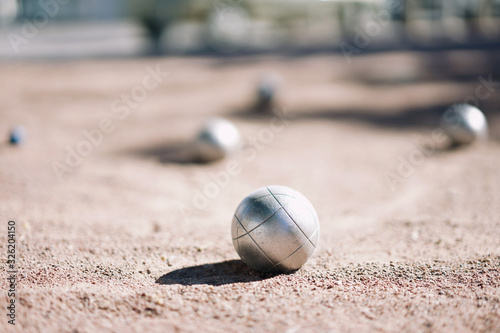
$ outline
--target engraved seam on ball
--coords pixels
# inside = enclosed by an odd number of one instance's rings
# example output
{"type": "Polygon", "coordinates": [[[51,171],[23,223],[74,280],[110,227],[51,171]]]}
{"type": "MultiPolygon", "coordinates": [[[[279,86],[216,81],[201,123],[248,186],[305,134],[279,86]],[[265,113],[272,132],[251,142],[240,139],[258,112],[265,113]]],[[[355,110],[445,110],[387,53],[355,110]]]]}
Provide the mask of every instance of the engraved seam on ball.
{"type": "Polygon", "coordinates": [[[305,233],[302,229],[290,215],[286,210],[281,204],[280,202],[274,195],[270,190],[271,189],[267,188],[268,190],[276,201],[283,207],[283,210],[290,218],[298,228],[301,232],[309,241],[314,248],[316,248],[315,244],[312,243],[312,242],[305,233]]]}
{"type": "MultiPolygon", "coordinates": [[[[313,212],[310,207],[306,203],[309,203],[312,208],[313,206],[313,210],[314,209],[313,205],[309,201],[305,203],[303,201],[296,197],[293,198],[298,200],[297,201],[301,203],[304,207],[305,206],[308,211],[309,211],[313,218],[316,223],[316,225],[319,229],[319,221],[317,217],[316,219],[317,214],[315,211],[313,212]]],[[[284,206],[285,210],[287,209],[284,206]]],[[[278,194],[281,195],[283,194],[278,194]]],[[[278,195],[277,193],[276,195],[278,195]]],[[[305,199],[307,199],[306,197],[305,199]]]]}
{"type": "Polygon", "coordinates": [[[284,259],[282,260],[271,268],[271,270],[275,268],[291,257],[296,253],[302,248],[304,247],[304,245],[308,243],[307,239],[305,242],[294,251],[288,256],[284,259]]]}
{"type": "MultiPolygon", "coordinates": [[[[300,204],[307,209],[307,210],[311,215],[315,223],[316,229],[309,238],[310,239],[318,232],[319,232],[320,227],[319,225],[319,221],[317,217],[317,213],[315,212],[314,208],[310,202],[304,197],[303,199],[293,196],[292,198],[296,200],[296,202],[300,204]]],[[[290,203],[291,199],[286,202],[287,203],[283,205],[284,210],[288,215],[288,211],[286,209],[287,204],[290,203]]],[[[278,194],[276,193],[275,195],[283,196],[285,194],[278,194]]],[[[294,194],[298,192],[299,191],[294,190],[294,194]]],[[[317,247],[311,242],[315,249],[317,247]]],[[[290,218],[292,217],[289,214],[290,218]]],[[[295,222],[295,220],[291,219],[295,222]]],[[[303,234],[307,237],[307,235],[303,234]]],[[[276,196],[275,199],[277,200],[276,196]]]]}
{"type": "MultiPolygon", "coordinates": [[[[293,197],[294,200],[295,198],[297,202],[304,206],[311,215],[313,219],[315,222],[316,227],[319,229],[319,221],[316,217],[317,214],[311,210],[309,206],[306,203],[308,202],[302,202],[304,201],[296,197],[293,197]]],[[[290,200],[285,204],[283,206],[284,210],[288,213],[286,210],[286,206],[290,201],[290,200]]],[[[275,194],[280,196],[283,194],[275,194]]],[[[309,201],[308,203],[312,206],[312,205],[309,201]]]]}
{"type": "MultiPolygon", "coordinates": [[[[256,229],[266,222],[270,220],[276,213],[282,209],[284,209],[281,205],[280,208],[279,208],[263,221],[256,226],[250,230],[245,232],[245,233],[241,235],[236,237],[237,238],[233,238],[233,240],[236,240],[245,236],[249,234],[256,229]]],[[[236,215],[235,216],[237,219],[236,215]]]]}
{"type": "MultiPolygon", "coordinates": [[[[244,215],[246,212],[253,204],[254,203],[259,200],[268,196],[270,195],[265,195],[263,196],[262,196],[253,200],[253,201],[247,204],[245,210],[242,212],[240,217],[239,218],[243,219],[244,215]]],[[[236,217],[236,214],[235,215],[236,217]]]]}
{"type": "MultiPolygon", "coordinates": [[[[284,206],[282,205],[278,202],[280,206],[280,208],[279,208],[263,221],[253,228],[244,234],[233,239],[234,240],[238,239],[250,233],[255,230],[266,222],[270,220],[278,211],[282,209],[285,210],[284,206]]],[[[246,208],[244,212],[246,212],[251,205],[255,202],[261,199],[272,195],[273,194],[267,195],[260,197],[260,198],[253,201],[249,204],[247,210],[246,208]]],[[[279,194],[285,196],[286,196],[290,198],[285,205],[289,203],[291,199],[292,199],[296,198],[292,195],[293,196],[283,194],[279,194]]],[[[294,194],[298,191],[294,190],[294,194]]],[[[236,215],[234,216],[238,219],[236,215]]],[[[242,225],[241,221],[240,224],[242,225]]]]}
{"type": "MultiPolygon", "coordinates": [[[[292,194],[284,193],[274,193],[268,188],[270,187],[266,187],[266,189],[270,192],[272,196],[276,199],[275,195],[278,195],[290,197],[290,198],[285,205],[289,203],[291,199],[297,198],[295,196],[295,195],[298,191],[294,189],[290,188],[289,189],[293,191],[292,194]]],[[[283,204],[282,206],[284,206],[283,204]]]]}
{"type": "MultiPolygon", "coordinates": [[[[297,222],[293,219],[286,209],[286,206],[290,203],[292,199],[296,199],[297,202],[306,208],[309,213],[310,213],[312,217],[315,222],[316,228],[319,229],[319,222],[317,218],[316,219],[316,214],[309,208],[309,204],[311,207],[312,205],[304,196],[304,199],[308,201],[305,202],[294,195],[299,192],[298,191],[294,189],[292,189],[293,191],[292,195],[283,194],[279,193],[272,193],[268,186],[267,188],[269,192],[270,192],[273,197],[283,209],[285,212],[295,224],[302,233],[306,238],[310,238],[305,233],[300,227],[297,222]],[[287,202],[283,204],[277,199],[276,195],[283,196],[287,196],[291,198],[287,201],[287,202]]],[[[311,244],[312,244],[315,249],[316,247],[311,240],[311,244]]],[[[316,231],[311,234],[313,235],[317,232],[316,231]]]]}
{"type": "MultiPolygon", "coordinates": [[[[236,235],[237,234],[238,236],[239,231],[238,230],[238,226],[241,226],[241,222],[240,224],[238,220],[236,235]]],[[[237,250],[238,249],[240,248],[239,239],[237,236],[237,250]]],[[[237,220],[236,216],[235,217],[237,220]]],[[[233,241],[234,243],[234,240],[233,241]]]]}
{"type": "MultiPolygon", "coordinates": [[[[320,228],[318,226],[315,231],[311,236],[311,237],[308,238],[309,240],[313,238],[315,235],[319,233],[320,228]]],[[[314,247],[316,248],[315,245],[314,247]]]]}
{"type": "MultiPolygon", "coordinates": [[[[289,258],[299,251],[303,246],[309,242],[307,241],[311,242],[310,241],[309,237],[305,242],[289,255],[271,268],[271,269],[275,268],[289,258]]],[[[314,237],[319,230],[319,227],[311,236],[310,238],[314,237]]],[[[309,258],[313,253],[312,251],[309,255],[309,258]]],[[[314,243],[313,246],[314,248],[314,243]]],[[[312,242],[311,243],[312,245],[312,242]]]]}
{"type": "MultiPolygon", "coordinates": [[[[293,194],[291,197],[299,202],[306,207],[307,210],[309,211],[313,218],[316,223],[316,225],[319,229],[319,218],[317,218],[317,214],[312,204],[306,197],[301,194],[301,196],[303,196],[306,201],[307,202],[304,202],[298,198],[294,196],[298,191],[294,189],[291,190],[293,190],[293,194]],[[311,206],[313,210],[312,211],[310,207],[308,206],[311,206]]],[[[280,193],[272,193],[269,188],[268,186],[267,188],[268,190],[273,196],[276,199],[275,195],[285,196],[289,196],[291,195],[280,193]]],[[[291,201],[289,200],[288,202],[283,205],[282,205],[286,212],[286,208],[285,206],[291,201]]],[[[278,203],[280,202],[277,199],[278,203]]]]}
{"type": "MultiPolygon", "coordinates": [[[[243,219],[246,212],[255,202],[261,199],[273,195],[271,194],[267,195],[265,195],[256,199],[251,202],[247,204],[247,206],[243,212],[241,214],[240,219],[243,219]]],[[[278,194],[281,195],[289,197],[294,198],[296,198],[286,194],[278,194]]]]}
{"type": "MultiPolygon", "coordinates": [[[[265,258],[269,261],[271,265],[274,265],[273,261],[271,260],[258,244],[249,233],[248,235],[250,238],[261,252],[264,254],[265,258]]],[[[238,217],[235,216],[236,219],[242,228],[247,232],[245,228],[242,224],[238,218],[238,217]]],[[[239,238],[238,240],[238,245],[239,243],[239,238]]]]}

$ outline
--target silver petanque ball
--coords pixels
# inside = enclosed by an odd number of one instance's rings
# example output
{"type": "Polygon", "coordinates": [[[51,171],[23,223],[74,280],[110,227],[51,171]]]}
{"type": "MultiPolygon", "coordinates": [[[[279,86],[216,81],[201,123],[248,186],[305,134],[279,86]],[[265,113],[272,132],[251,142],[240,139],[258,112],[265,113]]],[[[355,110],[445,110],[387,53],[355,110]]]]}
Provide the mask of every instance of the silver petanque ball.
{"type": "Polygon", "coordinates": [[[270,103],[273,99],[280,88],[281,88],[283,80],[279,75],[273,73],[269,73],[261,78],[258,84],[257,91],[259,100],[264,103],[270,103]]]}
{"type": "Polygon", "coordinates": [[[444,114],[441,121],[441,127],[452,141],[457,144],[470,144],[479,139],[486,139],[488,135],[488,126],[487,121],[483,113],[477,108],[471,105],[465,104],[455,104],[448,109],[444,114]]]}
{"type": "Polygon", "coordinates": [[[244,199],[237,208],[232,221],[232,234],[233,244],[237,253],[246,264],[257,271],[268,273],[284,273],[297,270],[308,260],[313,253],[317,245],[319,237],[319,223],[318,216],[314,208],[307,198],[297,191],[284,186],[269,186],[258,189],[244,199]]]}
{"type": "Polygon", "coordinates": [[[237,150],[241,141],[240,133],[233,123],[225,119],[216,117],[208,119],[200,131],[194,143],[195,154],[198,159],[204,162],[209,162],[224,158],[237,150]]]}

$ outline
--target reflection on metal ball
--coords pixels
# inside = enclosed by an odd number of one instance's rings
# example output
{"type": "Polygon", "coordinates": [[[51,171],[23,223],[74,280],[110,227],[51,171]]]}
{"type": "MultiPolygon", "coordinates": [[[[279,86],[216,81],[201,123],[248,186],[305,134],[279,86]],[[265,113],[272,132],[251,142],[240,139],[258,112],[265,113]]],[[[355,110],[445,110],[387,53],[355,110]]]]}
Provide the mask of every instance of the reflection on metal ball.
{"type": "Polygon", "coordinates": [[[238,129],[228,120],[221,118],[211,118],[204,125],[194,143],[195,157],[202,162],[208,162],[218,160],[226,157],[236,151],[240,145],[241,139],[238,129]]]}
{"type": "Polygon", "coordinates": [[[486,118],[482,112],[477,108],[471,105],[465,104],[455,104],[448,109],[444,114],[441,121],[441,127],[452,141],[456,144],[470,144],[477,140],[486,139],[488,135],[488,126],[486,118]]]}

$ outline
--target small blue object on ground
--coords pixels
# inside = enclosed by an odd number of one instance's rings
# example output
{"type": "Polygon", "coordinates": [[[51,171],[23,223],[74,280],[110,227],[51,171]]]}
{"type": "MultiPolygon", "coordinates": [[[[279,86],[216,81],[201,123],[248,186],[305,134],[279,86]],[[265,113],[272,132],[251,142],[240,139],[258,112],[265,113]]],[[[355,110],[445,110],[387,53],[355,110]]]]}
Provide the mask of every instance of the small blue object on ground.
{"type": "Polygon", "coordinates": [[[25,132],[24,128],[20,126],[17,126],[13,128],[10,133],[9,143],[13,145],[17,145],[22,144],[25,138],[25,132]]]}

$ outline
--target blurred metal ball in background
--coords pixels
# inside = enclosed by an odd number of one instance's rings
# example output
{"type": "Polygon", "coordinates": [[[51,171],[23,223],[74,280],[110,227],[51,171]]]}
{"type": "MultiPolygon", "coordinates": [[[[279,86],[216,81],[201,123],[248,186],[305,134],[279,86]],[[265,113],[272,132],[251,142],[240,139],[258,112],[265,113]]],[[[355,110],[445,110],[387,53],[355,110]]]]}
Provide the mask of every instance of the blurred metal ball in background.
{"type": "Polygon", "coordinates": [[[194,143],[195,157],[202,162],[208,162],[218,160],[224,158],[233,153],[238,149],[241,141],[240,133],[233,123],[223,118],[214,117],[216,118],[211,118],[204,124],[194,143]]]}
{"type": "Polygon", "coordinates": [[[260,111],[270,111],[272,108],[276,100],[276,96],[281,87],[283,83],[283,79],[277,74],[273,73],[269,73],[260,78],[257,88],[257,109],[260,111]]]}
{"type": "Polygon", "coordinates": [[[237,208],[232,221],[232,234],[233,244],[237,253],[246,264],[255,270],[268,273],[284,273],[297,270],[306,262],[313,253],[319,240],[319,223],[318,216],[313,206],[306,197],[295,190],[282,186],[269,186],[258,189],[245,198],[237,208]]]}
{"type": "Polygon", "coordinates": [[[471,105],[465,104],[455,104],[448,109],[444,114],[441,121],[441,127],[452,141],[456,144],[470,144],[477,140],[486,139],[488,135],[488,126],[486,118],[482,112],[477,108],[471,105]]]}

